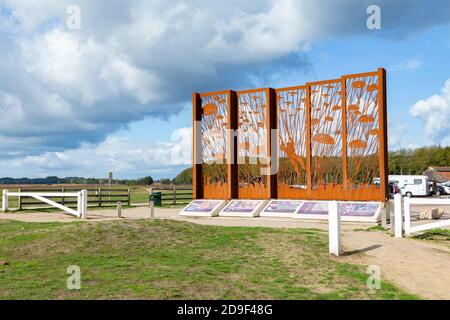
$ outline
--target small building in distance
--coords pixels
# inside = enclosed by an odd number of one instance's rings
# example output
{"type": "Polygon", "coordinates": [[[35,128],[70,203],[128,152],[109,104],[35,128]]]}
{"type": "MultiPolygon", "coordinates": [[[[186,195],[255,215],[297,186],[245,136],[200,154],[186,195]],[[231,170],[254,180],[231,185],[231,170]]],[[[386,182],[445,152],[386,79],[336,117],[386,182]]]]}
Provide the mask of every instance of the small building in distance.
{"type": "Polygon", "coordinates": [[[424,172],[423,175],[425,175],[429,177],[430,181],[433,181],[439,183],[444,183],[450,181],[450,167],[433,167],[429,166],[424,172]]]}

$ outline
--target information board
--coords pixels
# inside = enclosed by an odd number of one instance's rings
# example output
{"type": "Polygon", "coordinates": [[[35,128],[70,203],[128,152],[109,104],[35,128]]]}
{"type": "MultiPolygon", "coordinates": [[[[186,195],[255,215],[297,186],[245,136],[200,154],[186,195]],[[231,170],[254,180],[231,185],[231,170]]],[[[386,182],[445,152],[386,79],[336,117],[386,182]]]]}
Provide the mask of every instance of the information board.
{"type": "Polygon", "coordinates": [[[254,217],[258,216],[260,211],[267,202],[266,200],[232,200],[219,212],[219,216],[242,217],[254,217]]]}
{"type": "Polygon", "coordinates": [[[273,217],[291,217],[299,208],[303,203],[303,201],[295,200],[271,200],[264,208],[260,213],[260,216],[273,217]]]}
{"type": "Polygon", "coordinates": [[[201,199],[203,200],[195,200],[191,202],[184,208],[180,211],[180,215],[187,216],[217,216],[218,212],[225,204],[225,200],[207,200],[201,199]]]}
{"type": "MultiPolygon", "coordinates": [[[[378,222],[380,217],[381,209],[381,202],[348,202],[344,201],[342,202],[338,202],[338,208],[342,221],[367,222],[378,222]]],[[[328,209],[329,201],[304,201],[297,211],[291,216],[295,218],[312,219],[328,219],[328,209]]]]}

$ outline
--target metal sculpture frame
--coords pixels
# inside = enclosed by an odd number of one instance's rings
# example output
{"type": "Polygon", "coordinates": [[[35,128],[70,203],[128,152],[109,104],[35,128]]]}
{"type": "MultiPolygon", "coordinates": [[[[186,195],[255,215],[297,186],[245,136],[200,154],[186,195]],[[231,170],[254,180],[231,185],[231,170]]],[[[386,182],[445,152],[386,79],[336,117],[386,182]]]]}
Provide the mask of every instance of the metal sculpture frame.
{"type": "Polygon", "coordinates": [[[345,75],[338,79],[313,82],[300,86],[274,89],[266,88],[237,91],[230,90],[204,93],[193,93],[193,199],[295,199],[369,201],[386,201],[388,197],[387,160],[386,77],[386,72],[382,67],[374,72],[345,75]]]}

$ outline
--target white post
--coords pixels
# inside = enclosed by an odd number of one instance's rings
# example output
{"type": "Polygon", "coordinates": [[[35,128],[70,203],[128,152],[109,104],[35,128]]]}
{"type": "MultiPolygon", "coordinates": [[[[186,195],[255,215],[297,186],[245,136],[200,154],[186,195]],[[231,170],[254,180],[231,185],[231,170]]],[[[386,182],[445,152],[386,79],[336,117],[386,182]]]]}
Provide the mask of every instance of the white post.
{"type": "Polygon", "coordinates": [[[411,234],[410,227],[411,229],[411,223],[410,198],[408,197],[407,196],[404,200],[404,228],[406,236],[411,234]]]}
{"type": "Polygon", "coordinates": [[[153,218],[154,216],[154,202],[152,201],[149,202],[150,212],[150,217],[153,218]]]}
{"type": "Polygon", "coordinates": [[[2,211],[5,212],[7,211],[9,207],[8,196],[8,190],[6,189],[4,189],[2,193],[2,211]]]}
{"type": "Polygon", "coordinates": [[[329,253],[334,255],[339,256],[341,252],[341,220],[338,208],[338,201],[330,201],[328,205],[329,232],[329,253]]]}
{"type": "Polygon", "coordinates": [[[84,189],[82,190],[81,191],[81,217],[82,219],[86,219],[87,217],[88,197],[88,191],[84,189]]]}
{"type": "Polygon", "coordinates": [[[122,204],[121,201],[118,201],[117,204],[117,217],[120,218],[122,217],[121,212],[122,208],[122,204]]]}
{"type": "Polygon", "coordinates": [[[150,217],[153,218],[154,216],[154,203],[151,198],[152,196],[152,188],[150,188],[149,191],[149,203],[150,213],[150,217]]]}
{"type": "Polygon", "coordinates": [[[394,224],[395,230],[395,237],[400,238],[402,238],[402,221],[403,223],[402,214],[402,203],[401,205],[402,199],[402,194],[398,193],[394,195],[394,220],[395,226],[394,224]]]}
{"type": "Polygon", "coordinates": [[[77,191],[77,216],[80,217],[81,217],[82,213],[82,194],[80,190],[78,193],[77,191]]]}

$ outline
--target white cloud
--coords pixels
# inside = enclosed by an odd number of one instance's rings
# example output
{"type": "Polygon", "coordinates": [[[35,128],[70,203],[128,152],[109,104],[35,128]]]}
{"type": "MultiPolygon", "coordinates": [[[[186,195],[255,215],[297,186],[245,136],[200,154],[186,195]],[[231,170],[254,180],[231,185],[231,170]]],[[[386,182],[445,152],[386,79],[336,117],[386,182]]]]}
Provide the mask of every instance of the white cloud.
{"type": "Polygon", "coordinates": [[[440,94],[436,94],[425,99],[418,101],[411,107],[410,112],[414,117],[418,117],[424,121],[425,128],[425,132],[434,142],[439,143],[449,139],[450,135],[450,79],[448,79],[442,89],[440,94]]]}
{"type": "Polygon", "coordinates": [[[407,59],[397,64],[392,65],[389,69],[391,71],[412,71],[420,67],[423,63],[421,59],[415,58],[409,58],[411,59],[407,59]]]}
{"type": "MultiPolygon", "coordinates": [[[[62,162],[55,153],[70,154],[70,149],[81,150],[89,145],[108,143],[107,137],[130,122],[153,117],[166,118],[180,111],[182,105],[190,99],[191,92],[253,85],[267,85],[264,81],[276,77],[288,79],[311,67],[309,61],[298,58],[311,49],[315,41],[329,37],[369,33],[366,27],[366,7],[372,1],[279,0],[252,0],[206,1],[194,0],[189,2],[158,0],[153,1],[91,0],[0,0],[0,110],[8,110],[9,120],[0,119],[0,160],[16,156],[19,161],[50,154],[48,161],[56,167],[62,162]],[[74,4],[81,7],[81,30],[67,30],[67,6],[74,4]]],[[[383,3],[383,32],[392,37],[406,35],[431,26],[449,23],[450,13],[448,0],[431,7],[427,0],[420,0],[412,4],[404,0],[383,3]]],[[[129,155],[151,159],[151,155],[136,147],[129,155]]],[[[419,66],[418,62],[410,61],[403,66],[410,70],[419,66]]],[[[129,162],[122,164],[113,156],[111,162],[126,169],[129,162]]]]}
{"type": "Polygon", "coordinates": [[[138,143],[128,138],[118,137],[110,137],[98,145],[84,144],[81,148],[59,152],[47,152],[34,156],[28,156],[18,159],[0,160],[0,166],[8,172],[11,170],[17,173],[16,176],[27,175],[29,168],[33,168],[33,176],[40,176],[57,175],[62,177],[71,176],[98,176],[99,173],[113,171],[116,177],[138,177],[155,174],[157,178],[161,176],[172,176],[191,164],[191,152],[192,128],[180,128],[173,131],[170,141],[143,143],[138,143]]]}
{"type": "Polygon", "coordinates": [[[24,109],[20,100],[17,96],[12,95],[2,91],[0,91],[0,107],[0,123],[0,127],[5,128],[10,128],[15,125],[15,123],[21,122],[25,115],[24,109]]]}

